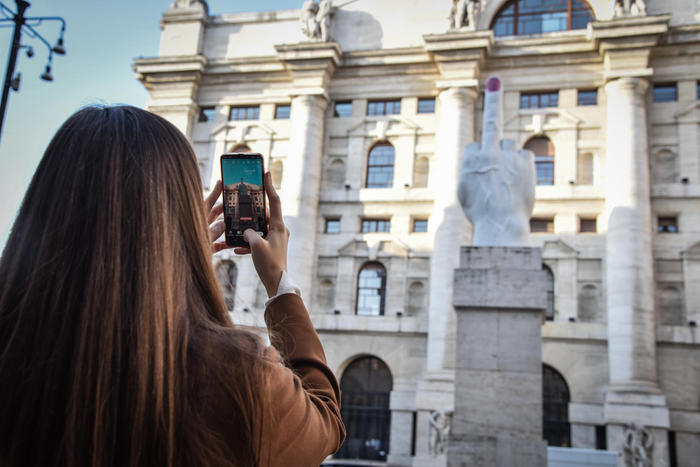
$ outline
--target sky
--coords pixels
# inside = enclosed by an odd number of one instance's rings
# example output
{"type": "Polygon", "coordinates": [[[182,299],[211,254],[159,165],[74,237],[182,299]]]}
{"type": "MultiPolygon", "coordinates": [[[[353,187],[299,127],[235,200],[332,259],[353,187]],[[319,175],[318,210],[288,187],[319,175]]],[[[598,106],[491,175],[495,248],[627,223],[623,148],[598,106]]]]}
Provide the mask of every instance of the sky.
{"type": "MultiPolygon", "coordinates": [[[[159,22],[162,14],[174,0],[30,0],[31,5],[24,14],[28,17],[47,16],[62,16],[66,21],[64,45],[67,52],[64,56],[54,55],[52,71],[54,82],[45,82],[39,78],[47,63],[49,49],[38,40],[23,32],[21,44],[34,48],[34,57],[28,58],[22,49],[18,55],[15,73],[22,73],[19,92],[10,91],[0,142],[0,248],[4,246],[21,201],[45,148],[56,131],[69,116],[81,107],[92,104],[128,104],[145,108],[149,99],[148,93],[135,76],[131,68],[134,57],[156,57],[160,38],[159,22]]],[[[209,0],[210,15],[242,12],[300,8],[304,0],[209,0]]],[[[0,29],[0,70],[4,82],[13,30],[12,23],[5,22],[0,29]]],[[[57,41],[60,29],[60,22],[46,21],[34,27],[52,45],[57,41]]],[[[2,4],[17,12],[15,0],[0,0],[2,4]]]]}

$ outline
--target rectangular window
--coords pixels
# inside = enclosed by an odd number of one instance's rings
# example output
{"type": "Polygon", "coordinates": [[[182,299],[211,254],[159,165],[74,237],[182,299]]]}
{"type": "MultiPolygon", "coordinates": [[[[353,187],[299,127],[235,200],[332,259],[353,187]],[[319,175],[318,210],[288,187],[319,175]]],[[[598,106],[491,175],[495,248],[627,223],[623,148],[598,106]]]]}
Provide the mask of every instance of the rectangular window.
{"type": "Polygon", "coordinates": [[[669,456],[669,467],[678,467],[677,445],[676,440],[676,432],[669,430],[667,433],[668,448],[669,456]]]}
{"type": "Polygon", "coordinates": [[[368,101],[367,116],[380,116],[389,115],[400,114],[401,106],[401,102],[399,98],[394,100],[376,100],[368,101]]]}
{"type": "Polygon", "coordinates": [[[665,84],[654,84],[653,89],[653,102],[657,103],[677,101],[677,88],[676,83],[670,83],[665,84]]]}
{"type": "Polygon", "coordinates": [[[426,219],[413,219],[412,224],[412,232],[417,233],[423,233],[428,231],[428,220],[426,219]]]}
{"type": "Polygon", "coordinates": [[[551,156],[535,156],[536,174],[536,185],[554,185],[554,158],[551,156]]]}
{"type": "Polygon", "coordinates": [[[658,225],[657,229],[658,233],[678,233],[678,228],[677,217],[672,217],[658,217],[658,225]]]}
{"type": "Polygon", "coordinates": [[[553,233],[554,229],[553,218],[532,218],[530,221],[530,229],[531,233],[553,233]]]}
{"type": "Polygon", "coordinates": [[[259,105],[253,106],[237,106],[231,107],[229,117],[229,121],[242,120],[257,120],[259,117],[259,105]]]}
{"type": "Polygon", "coordinates": [[[580,224],[579,233],[597,233],[597,220],[594,218],[580,218],[580,224]]]}
{"type": "Polygon", "coordinates": [[[352,101],[336,101],[334,105],[334,117],[346,118],[352,116],[352,101]]]}
{"type": "Polygon", "coordinates": [[[275,108],[275,119],[288,119],[290,118],[290,114],[291,108],[289,104],[278,104],[275,108]]]}
{"type": "Polygon", "coordinates": [[[700,83],[699,81],[696,85],[696,97],[699,101],[700,99],[700,83]]]}
{"type": "Polygon", "coordinates": [[[335,234],[340,233],[340,219],[338,218],[327,218],[325,221],[325,226],[324,233],[331,234],[335,234]]]}
{"type": "Polygon", "coordinates": [[[418,98],[417,113],[419,114],[426,114],[435,113],[435,98],[418,98]]]}
{"type": "Polygon", "coordinates": [[[520,109],[528,109],[545,108],[558,107],[558,91],[550,91],[546,92],[528,92],[520,94],[520,109]]]}
{"type": "Polygon", "coordinates": [[[593,106],[597,105],[597,88],[592,90],[578,90],[577,97],[577,106],[593,106]]]}
{"type": "Polygon", "coordinates": [[[361,232],[363,233],[389,232],[390,232],[390,219],[362,219],[361,232]]]}
{"type": "Polygon", "coordinates": [[[215,106],[209,106],[207,107],[201,107],[199,115],[198,122],[202,123],[213,122],[215,115],[215,106]]]}
{"type": "Polygon", "coordinates": [[[594,447],[598,450],[607,450],[607,440],[606,425],[596,425],[595,427],[596,447],[594,447]]]}

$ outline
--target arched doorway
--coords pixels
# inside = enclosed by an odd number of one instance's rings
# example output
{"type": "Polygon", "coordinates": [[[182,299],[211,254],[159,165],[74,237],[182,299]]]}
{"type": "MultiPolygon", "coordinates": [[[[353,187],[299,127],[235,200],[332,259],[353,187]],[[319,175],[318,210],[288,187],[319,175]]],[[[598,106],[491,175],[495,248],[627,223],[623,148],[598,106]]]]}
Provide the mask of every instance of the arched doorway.
{"type": "Polygon", "coordinates": [[[568,386],[562,375],[556,370],[549,365],[543,364],[542,372],[543,390],[543,437],[547,442],[549,446],[571,447],[570,425],[568,415],[568,411],[570,399],[570,394],[568,386]]]}
{"type": "Polygon", "coordinates": [[[386,460],[389,448],[389,441],[391,417],[389,406],[390,393],[393,387],[393,380],[390,370],[384,362],[376,357],[366,356],[354,360],[344,371],[340,381],[341,393],[341,415],[347,430],[346,440],[335,457],[345,459],[386,460]]]}

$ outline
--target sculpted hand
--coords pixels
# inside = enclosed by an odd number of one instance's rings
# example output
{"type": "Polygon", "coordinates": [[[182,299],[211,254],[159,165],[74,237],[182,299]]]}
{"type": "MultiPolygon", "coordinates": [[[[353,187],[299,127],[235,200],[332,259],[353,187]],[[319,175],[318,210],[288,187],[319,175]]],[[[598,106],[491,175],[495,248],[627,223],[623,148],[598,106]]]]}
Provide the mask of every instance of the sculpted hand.
{"type": "Polygon", "coordinates": [[[473,246],[527,246],[529,231],[529,220],[534,205],[535,193],[535,170],[533,153],[527,150],[516,150],[514,141],[507,139],[499,140],[501,105],[500,97],[502,93],[500,79],[492,77],[487,81],[484,106],[483,139],[481,143],[476,142],[467,145],[461,164],[458,197],[464,212],[474,227],[473,246]]]}
{"type": "Polygon", "coordinates": [[[290,232],[286,227],[283,219],[280,198],[273,186],[270,172],[266,172],[264,182],[264,187],[269,203],[269,226],[267,235],[265,239],[261,238],[253,229],[244,230],[244,238],[251,248],[235,247],[234,252],[238,254],[252,254],[252,259],[257,272],[270,298],[276,294],[282,273],[287,269],[287,249],[290,232]]]}

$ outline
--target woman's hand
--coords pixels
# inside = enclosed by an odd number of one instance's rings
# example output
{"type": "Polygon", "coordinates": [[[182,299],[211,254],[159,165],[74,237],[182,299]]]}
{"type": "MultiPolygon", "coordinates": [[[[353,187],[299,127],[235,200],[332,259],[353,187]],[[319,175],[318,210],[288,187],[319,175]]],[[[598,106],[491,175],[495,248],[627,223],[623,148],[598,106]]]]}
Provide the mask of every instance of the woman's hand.
{"type": "Polygon", "coordinates": [[[210,239],[213,243],[213,247],[214,253],[231,247],[226,244],[226,242],[215,242],[225,231],[225,224],[223,220],[216,220],[223,212],[223,203],[216,203],[217,200],[222,192],[222,181],[217,181],[214,188],[204,201],[206,210],[209,212],[208,217],[209,231],[210,239]]]}
{"type": "Polygon", "coordinates": [[[235,247],[234,252],[238,254],[252,253],[253,262],[257,272],[267,292],[269,297],[276,295],[282,272],[287,270],[287,249],[290,232],[286,227],[283,220],[280,198],[273,186],[270,172],[266,172],[264,182],[264,188],[267,195],[269,206],[269,226],[267,235],[264,239],[251,229],[244,230],[244,239],[251,246],[247,248],[235,247]]]}

